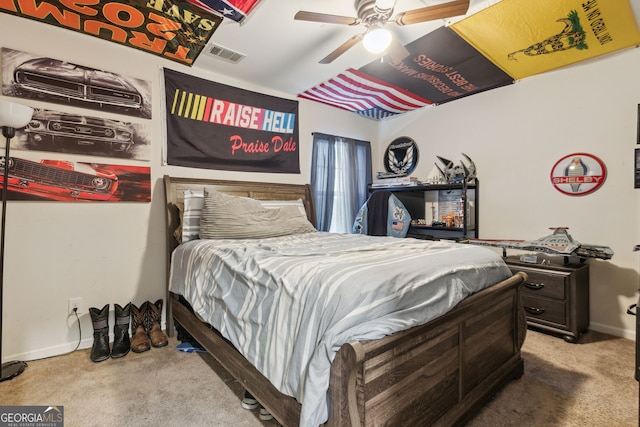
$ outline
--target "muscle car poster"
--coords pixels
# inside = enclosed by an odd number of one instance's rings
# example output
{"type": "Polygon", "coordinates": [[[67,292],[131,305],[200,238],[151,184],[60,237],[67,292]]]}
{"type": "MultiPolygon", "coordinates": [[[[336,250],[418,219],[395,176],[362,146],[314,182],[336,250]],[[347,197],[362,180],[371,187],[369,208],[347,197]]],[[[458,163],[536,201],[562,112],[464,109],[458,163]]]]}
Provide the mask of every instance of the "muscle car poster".
{"type": "Polygon", "coordinates": [[[624,0],[504,0],[452,25],[451,28],[514,78],[519,79],[636,45],[640,43],[640,36],[629,2],[624,0]]]}
{"type": "Polygon", "coordinates": [[[16,137],[12,142],[11,150],[31,150],[88,155],[150,161],[150,145],[148,124],[144,123],[135,123],[71,113],[41,109],[34,109],[33,117],[29,124],[23,128],[16,130],[16,137]]]}
{"type": "MultiPolygon", "coordinates": [[[[93,163],[54,159],[35,158],[31,156],[16,156],[12,154],[7,163],[4,156],[0,156],[0,165],[8,163],[9,169],[7,192],[7,200],[62,201],[72,202],[93,201],[116,202],[151,202],[151,192],[150,167],[93,163]]],[[[0,178],[0,190],[3,186],[3,180],[0,178]]]]}
{"type": "Polygon", "coordinates": [[[24,98],[35,98],[39,100],[150,119],[151,115],[151,87],[150,82],[67,62],[62,60],[40,56],[8,48],[2,48],[2,95],[24,98]]]}
{"type": "Polygon", "coordinates": [[[244,90],[165,69],[164,74],[165,83],[167,135],[166,146],[166,164],[209,169],[279,173],[299,173],[298,102],[244,90]]]}
{"type": "Polygon", "coordinates": [[[36,2],[32,0],[0,0],[0,11],[14,15],[75,31],[157,55],[189,66],[191,66],[221,22],[223,18],[186,1],[154,0],[105,1],[100,0],[77,2],[51,0],[36,2]]]}

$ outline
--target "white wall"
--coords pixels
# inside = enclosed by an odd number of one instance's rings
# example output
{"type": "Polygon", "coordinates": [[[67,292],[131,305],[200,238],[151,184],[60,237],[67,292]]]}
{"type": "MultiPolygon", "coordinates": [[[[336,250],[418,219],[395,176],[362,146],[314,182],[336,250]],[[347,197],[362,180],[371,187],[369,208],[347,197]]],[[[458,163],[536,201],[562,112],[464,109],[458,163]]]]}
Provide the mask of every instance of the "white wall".
{"type": "Polygon", "coordinates": [[[396,137],[406,135],[416,140],[420,148],[420,161],[413,174],[423,179],[433,172],[436,155],[455,161],[464,160],[460,153],[468,154],[477,166],[480,185],[480,238],[534,239],[550,233],[547,227],[568,226],[573,237],[580,242],[611,246],[615,254],[610,261],[590,260],[590,329],[635,339],[635,317],[625,314],[626,308],[638,299],[640,252],[633,252],[633,246],[640,243],[640,224],[638,220],[640,189],[634,189],[634,150],[640,147],[637,143],[637,114],[640,101],[640,49],[630,49],[604,57],[522,80],[513,84],[381,123],[376,165],[382,170],[382,156],[388,144],[396,137]],[[605,163],[608,173],[605,185],[592,194],[576,197],[564,195],[551,186],[550,177],[551,168],[563,156],[576,152],[592,153],[605,163]]]}
{"type": "MultiPolygon", "coordinates": [[[[122,304],[164,298],[165,276],[164,209],[161,176],[166,175],[299,183],[310,182],[311,132],[320,131],[374,142],[374,170],[382,170],[381,154],[392,139],[403,134],[413,138],[420,144],[420,159],[415,175],[425,178],[432,170],[437,154],[458,161],[462,151],[475,160],[481,184],[480,219],[482,237],[511,238],[535,238],[545,234],[550,226],[566,225],[577,240],[611,246],[616,253],[612,261],[591,261],[591,328],[633,339],[634,319],[624,311],[637,298],[639,254],[631,251],[640,241],[638,226],[638,190],[633,189],[633,157],[636,146],[636,113],[640,98],[640,83],[637,77],[640,50],[633,49],[584,64],[526,79],[512,85],[379,123],[316,103],[300,100],[300,174],[258,174],[161,166],[162,121],[161,68],[166,67],[216,81],[277,96],[266,88],[248,87],[220,76],[199,74],[193,69],[141,52],[70,31],[0,13],[1,46],[49,56],[153,82],[153,118],[151,122],[151,162],[67,156],[77,160],[152,166],[152,203],[113,203],[9,202],[4,287],[2,360],[27,360],[59,354],[74,349],[78,336],[75,318],[67,316],[67,298],[83,297],[84,303],[82,348],[92,346],[92,328],[86,309],[115,303],[122,304]],[[565,197],[550,186],[548,177],[551,167],[561,156],[581,150],[602,158],[610,173],[603,188],[584,197],[565,197]]],[[[74,111],[72,107],[20,100],[33,106],[74,111]]]]}
{"type": "MultiPolygon", "coordinates": [[[[147,300],[154,301],[165,296],[165,236],[164,201],[162,178],[163,174],[236,180],[309,183],[310,172],[312,132],[319,131],[365,140],[376,140],[377,128],[374,121],[316,103],[301,101],[299,105],[300,127],[300,174],[265,174],[182,168],[161,165],[161,146],[164,135],[162,125],[164,105],[160,81],[162,66],[227,84],[276,96],[287,96],[270,92],[267,88],[251,87],[213,75],[199,75],[192,69],[150,54],[63,29],[0,13],[0,46],[64,60],[150,81],[153,87],[153,119],[149,121],[151,128],[151,162],[145,162],[66,155],[70,159],[103,163],[127,164],[151,167],[152,203],[114,203],[8,202],[4,290],[2,360],[29,360],[63,353],[75,348],[79,336],[75,317],[67,317],[68,298],[83,297],[84,312],[81,317],[83,348],[91,347],[93,340],[88,308],[111,304],[111,326],[113,322],[113,303],[123,305],[130,301],[137,305],[147,300]]],[[[64,111],[75,111],[73,107],[28,100],[12,99],[32,106],[64,111]]],[[[115,119],[145,122],[134,118],[112,115],[115,119]]],[[[101,112],[91,111],[91,115],[101,116],[101,112]]]]}

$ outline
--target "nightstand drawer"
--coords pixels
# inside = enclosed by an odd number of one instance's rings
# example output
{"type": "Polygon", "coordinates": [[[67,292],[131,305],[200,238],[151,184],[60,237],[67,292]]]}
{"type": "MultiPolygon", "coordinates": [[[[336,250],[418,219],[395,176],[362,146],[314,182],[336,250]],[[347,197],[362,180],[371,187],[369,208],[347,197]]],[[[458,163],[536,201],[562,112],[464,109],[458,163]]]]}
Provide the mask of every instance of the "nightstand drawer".
{"type": "Polygon", "coordinates": [[[542,254],[537,254],[537,264],[522,262],[518,256],[504,257],[505,261],[513,273],[521,271],[527,274],[528,278],[521,288],[521,296],[525,311],[528,326],[556,333],[560,333],[567,342],[576,342],[582,333],[587,330],[589,323],[589,263],[568,263],[566,258],[549,256],[542,254]]]}
{"type": "Polygon", "coordinates": [[[559,325],[566,325],[565,301],[560,301],[547,299],[525,294],[522,295],[523,304],[527,320],[536,319],[555,323],[559,325]]]}
{"type": "Polygon", "coordinates": [[[561,300],[565,300],[566,290],[566,286],[568,274],[556,273],[548,273],[532,269],[518,269],[518,271],[524,271],[528,276],[528,280],[524,282],[523,286],[524,294],[528,294],[547,297],[561,300]]]}

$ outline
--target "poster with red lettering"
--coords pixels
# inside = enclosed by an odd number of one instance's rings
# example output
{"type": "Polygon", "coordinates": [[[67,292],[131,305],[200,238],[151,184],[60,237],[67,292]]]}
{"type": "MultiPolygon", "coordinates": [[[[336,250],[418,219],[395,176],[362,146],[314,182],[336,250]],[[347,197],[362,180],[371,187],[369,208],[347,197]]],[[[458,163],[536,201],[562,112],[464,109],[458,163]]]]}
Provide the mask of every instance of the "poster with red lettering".
{"type": "Polygon", "coordinates": [[[0,11],[25,18],[68,29],[157,55],[191,66],[222,21],[221,16],[184,1],[162,0],[150,0],[110,1],[96,0],[89,2],[76,2],[51,0],[38,2],[37,1],[0,1],[0,11]]]}
{"type": "Polygon", "coordinates": [[[376,60],[359,69],[359,71],[373,77],[393,84],[398,87],[423,98],[435,104],[441,104],[476,93],[513,83],[513,78],[503,71],[448,27],[441,27],[410,43],[405,47],[411,54],[401,61],[383,60],[376,60]]]}
{"type": "Polygon", "coordinates": [[[271,173],[299,173],[298,101],[291,100],[244,90],[170,70],[164,69],[167,135],[164,164],[198,168],[271,173]]]}

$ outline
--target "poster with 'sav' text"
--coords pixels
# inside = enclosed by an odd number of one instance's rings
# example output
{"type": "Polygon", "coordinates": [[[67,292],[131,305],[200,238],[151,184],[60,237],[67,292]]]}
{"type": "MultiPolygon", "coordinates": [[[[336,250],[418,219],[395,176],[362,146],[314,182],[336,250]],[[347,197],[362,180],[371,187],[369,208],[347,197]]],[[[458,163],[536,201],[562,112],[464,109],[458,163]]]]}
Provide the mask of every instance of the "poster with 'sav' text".
{"type": "Polygon", "coordinates": [[[146,0],[112,1],[96,0],[83,2],[58,0],[41,1],[27,0],[0,1],[0,12],[6,13],[52,25],[99,38],[166,58],[190,66],[198,56],[222,21],[222,17],[185,1],[161,0],[146,0]]]}

